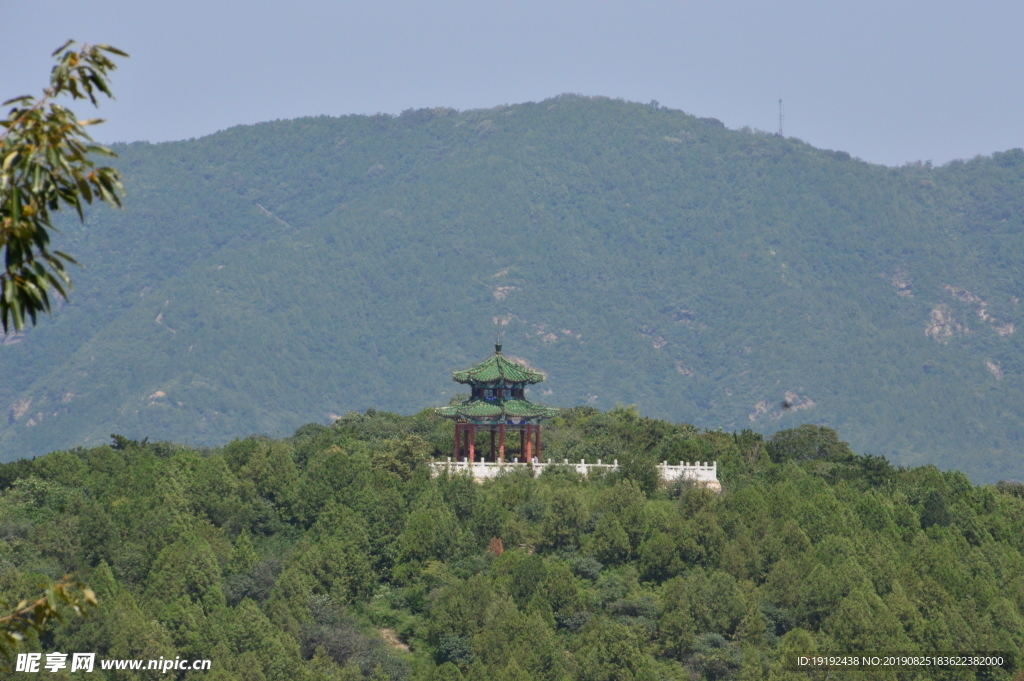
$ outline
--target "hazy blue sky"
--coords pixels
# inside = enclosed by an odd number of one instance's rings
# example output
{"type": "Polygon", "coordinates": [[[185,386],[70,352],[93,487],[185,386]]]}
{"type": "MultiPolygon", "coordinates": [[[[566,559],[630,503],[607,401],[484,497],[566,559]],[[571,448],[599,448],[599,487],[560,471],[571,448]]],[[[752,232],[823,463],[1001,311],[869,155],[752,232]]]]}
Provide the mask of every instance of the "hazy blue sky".
{"type": "Polygon", "coordinates": [[[0,98],[37,92],[48,78],[49,53],[66,38],[114,44],[133,55],[114,76],[116,103],[101,110],[109,122],[96,132],[101,141],[170,140],[204,135],[240,123],[323,114],[398,112],[408,108],[445,106],[463,109],[539,100],[565,92],[659,102],[694,114],[719,118],[732,128],[778,129],[778,96],[786,101],[785,133],[820,147],[845,150],[868,161],[893,165],[916,160],[948,161],[1024,145],[1024,1],[862,0],[855,2],[789,1],[561,2],[557,0],[340,2],[293,0],[288,2],[224,1],[0,0],[0,98]]]}

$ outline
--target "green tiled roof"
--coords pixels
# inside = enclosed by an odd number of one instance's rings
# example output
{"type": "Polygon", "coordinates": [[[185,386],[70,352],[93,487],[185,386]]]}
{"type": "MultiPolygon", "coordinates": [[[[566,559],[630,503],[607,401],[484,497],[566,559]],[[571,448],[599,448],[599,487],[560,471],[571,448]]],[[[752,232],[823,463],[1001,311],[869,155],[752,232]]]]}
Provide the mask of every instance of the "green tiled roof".
{"type": "Polygon", "coordinates": [[[490,400],[480,399],[472,399],[459,404],[439,408],[435,410],[438,415],[451,418],[492,418],[496,419],[511,418],[543,418],[557,416],[559,409],[531,402],[521,399],[490,400]]]}
{"type": "Polygon", "coordinates": [[[544,378],[542,373],[527,368],[504,357],[501,353],[501,344],[496,344],[494,354],[479,364],[466,370],[453,372],[453,380],[464,384],[487,383],[502,381],[513,383],[527,383],[532,384],[541,382],[544,378]]]}

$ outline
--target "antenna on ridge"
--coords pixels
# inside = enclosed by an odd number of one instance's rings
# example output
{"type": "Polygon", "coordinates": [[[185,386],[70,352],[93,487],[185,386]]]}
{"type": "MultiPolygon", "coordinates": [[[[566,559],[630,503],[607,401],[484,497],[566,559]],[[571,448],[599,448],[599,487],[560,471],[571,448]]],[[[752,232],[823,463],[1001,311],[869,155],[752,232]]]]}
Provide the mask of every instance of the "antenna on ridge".
{"type": "Polygon", "coordinates": [[[779,137],[784,136],[783,130],[784,128],[784,114],[783,101],[780,94],[779,103],[779,126],[778,133],[779,137]]]}

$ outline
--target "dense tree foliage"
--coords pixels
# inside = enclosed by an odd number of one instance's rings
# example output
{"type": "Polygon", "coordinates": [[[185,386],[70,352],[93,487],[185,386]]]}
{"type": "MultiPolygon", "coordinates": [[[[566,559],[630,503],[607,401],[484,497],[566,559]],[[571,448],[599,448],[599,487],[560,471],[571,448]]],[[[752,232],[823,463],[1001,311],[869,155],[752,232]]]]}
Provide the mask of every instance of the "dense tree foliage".
{"type": "MultiPolygon", "coordinates": [[[[105,657],[210,658],[215,668],[183,678],[291,680],[570,680],[805,679],[786,669],[787,653],[1004,651],[1014,661],[988,678],[1013,678],[1024,646],[1024,492],[1018,482],[976,487],[960,472],[943,473],[933,467],[895,468],[881,457],[857,456],[828,428],[809,426],[779,432],[767,440],[752,431],[731,434],[646,418],[630,407],[604,412],[586,407],[567,410],[543,435],[551,458],[617,458],[630,464],[612,475],[586,480],[570,469],[552,469],[537,478],[515,473],[480,485],[464,477],[431,479],[425,461],[447,455],[452,425],[426,412],[409,417],[371,410],[347,415],[330,427],[310,423],[288,438],[248,437],[214,450],[118,438],[117,445],[74,449],[0,466],[0,594],[14,601],[40,581],[75,570],[95,589],[100,605],[90,619],[71,618],[41,638],[29,636],[30,650],[96,651],[105,657]],[[681,458],[717,460],[724,489],[720,495],[688,484],[652,485],[654,462],[681,458]]],[[[975,678],[973,671],[888,672],[850,675],[854,679],[975,678]]],[[[124,678],[117,672],[96,671],[96,678],[124,678]]]]}
{"type": "Polygon", "coordinates": [[[930,463],[966,471],[977,483],[1024,477],[1024,388],[1020,260],[1024,245],[1024,152],[1016,150],[936,168],[875,166],[789,138],[724,128],[721,124],[663,108],[597,98],[564,96],[542,102],[478,111],[422,110],[395,116],[322,117],[233,128],[195,141],[112,145],[128,192],[124,211],[98,210],[62,226],[63,246],[89,267],[76,273],[76,295],[49,323],[0,345],[0,402],[8,417],[0,423],[0,454],[5,460],[106,441],[109,433],[218,446],[240,433],[288,434],[301,424],[373,405],[405,413],[448,402],[454,391],[448,374],[487,355],[498,323],[507,352],[527,358],[549,376],[532,398],[555,405],[636,403],[648,415],[733,430],[752,428],[767,433],[809,422],[839,430],[855,449],[909,465],[930,463]]]}

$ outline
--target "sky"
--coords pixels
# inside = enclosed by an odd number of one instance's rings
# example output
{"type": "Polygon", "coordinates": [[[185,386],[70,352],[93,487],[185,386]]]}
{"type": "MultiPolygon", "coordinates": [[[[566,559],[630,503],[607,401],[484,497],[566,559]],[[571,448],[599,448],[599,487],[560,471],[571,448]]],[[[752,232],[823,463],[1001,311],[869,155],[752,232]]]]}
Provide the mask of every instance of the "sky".
{"type": "Polygon", "coordinates": [[[327,0],[130,2],[118,0],[0,0],[0,99],[39,92],[48,79],[52,51],[67,39],[111,44],[131,54],[113,76],[114,103],[104,103],[99,113],[108,122],[93,131],[98,141],[164,141],[199,137],[239,124],[316,115],[399,113],[405,109],[444,106],[462,110],[541,100],[566,92],[660,103],[698,116],[719,118],[729,127],[778,131],[780,96],[785,108],[784,133],[821,148],[844,150],[869,162],[893,165],[926,160],[936,164],[1024,146],[1024,1],[862,0],[858,2],[721,0],[602,2],[575,0],[389,0],[333,2],[327,0]]]}

